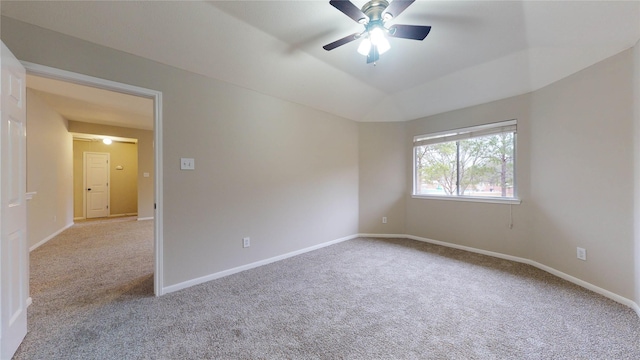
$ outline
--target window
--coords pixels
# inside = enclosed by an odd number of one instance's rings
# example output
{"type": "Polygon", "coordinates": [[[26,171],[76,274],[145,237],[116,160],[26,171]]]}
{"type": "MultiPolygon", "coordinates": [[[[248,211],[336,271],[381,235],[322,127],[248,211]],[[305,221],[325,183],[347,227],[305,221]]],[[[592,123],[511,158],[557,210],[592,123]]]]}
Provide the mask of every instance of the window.
{"type": "Polygon", "coordinates": [[[515,186],[516,120],[501,122],[414,137],[414,196],[427,196],[478,199],[515,199],[516,195],[515,186]]]}

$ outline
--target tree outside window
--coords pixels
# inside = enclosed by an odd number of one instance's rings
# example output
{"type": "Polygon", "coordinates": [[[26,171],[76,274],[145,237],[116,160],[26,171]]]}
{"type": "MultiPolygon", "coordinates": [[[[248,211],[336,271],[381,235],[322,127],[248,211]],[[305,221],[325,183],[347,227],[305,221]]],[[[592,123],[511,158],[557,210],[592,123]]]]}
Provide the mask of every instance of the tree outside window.
{"type": "Polygon", "coordinates": [[[495,134],[468,138],[425,145],[415,146],[415,195],[433,195],[514,198],[514,169],[515,131],[508,131],[495,134]]]}

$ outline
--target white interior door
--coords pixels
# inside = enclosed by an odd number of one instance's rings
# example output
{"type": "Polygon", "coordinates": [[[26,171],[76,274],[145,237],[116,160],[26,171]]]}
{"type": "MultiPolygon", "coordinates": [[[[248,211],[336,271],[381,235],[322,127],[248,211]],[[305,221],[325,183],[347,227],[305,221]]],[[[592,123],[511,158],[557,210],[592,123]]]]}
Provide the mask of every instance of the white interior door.
{"type": "Polygon", "coordinates": [[[28,293],[28,252],[26,232],[26,116],[25,81],[25,69],[2,42],[0,56],[0,119],[0,154],[1,158],[0,173],[0,273],[1,277],[0,292],[0,359],[11,359],[27,332],[27,320],[26,313],[28,293]]]}
{"type": "Polygon", "coordinates": [[[92,218],[105,217],[109,216],[109,161],[110,154],[106,153],[84,152],[84,163],[86,203],[86,218],[92,218]]]}

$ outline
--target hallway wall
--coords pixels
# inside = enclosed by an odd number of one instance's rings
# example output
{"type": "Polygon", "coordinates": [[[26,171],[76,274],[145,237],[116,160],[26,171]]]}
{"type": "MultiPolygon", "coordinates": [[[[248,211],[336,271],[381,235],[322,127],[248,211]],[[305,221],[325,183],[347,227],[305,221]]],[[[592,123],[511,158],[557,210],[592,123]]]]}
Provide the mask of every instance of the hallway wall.
{"type": "Polygon", "coordinates": [[[33,199],[28,201],[27,206],[28,219],[27,223],[28,243],[31,248],[44,241],[73,224],[72,161],[72,139],[67,130],[68,122],[50,107],[41,97],[38,91],[27,88],[27,192],[37,192],[33,199]]]}

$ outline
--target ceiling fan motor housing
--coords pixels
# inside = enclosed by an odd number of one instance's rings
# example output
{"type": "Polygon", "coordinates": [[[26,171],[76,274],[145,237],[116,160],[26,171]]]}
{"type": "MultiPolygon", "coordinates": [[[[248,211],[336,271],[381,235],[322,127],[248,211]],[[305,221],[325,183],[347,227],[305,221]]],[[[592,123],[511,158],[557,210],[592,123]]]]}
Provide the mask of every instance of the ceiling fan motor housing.
{"type": "Polygon", "coordinates": [[[385,0],[371,0],[364,5],[361,10],[368,18],[368,23],[366,19],[364,23],[365,27],[365,32],[369,32],[375,28],[379,28],[387,32],[388,32],[384,25],[384,21],[388,19],[383,18],[383,13],[390,4],[385,0]]]}
{"type": "Polygon", "coordinates": [[[390,5],[386,0],[371,0],[364,5],[361,10],[369,19],[368,24],[377,23],[382,24],[383,20],[383,13],[385,9],[390,5]]]}

